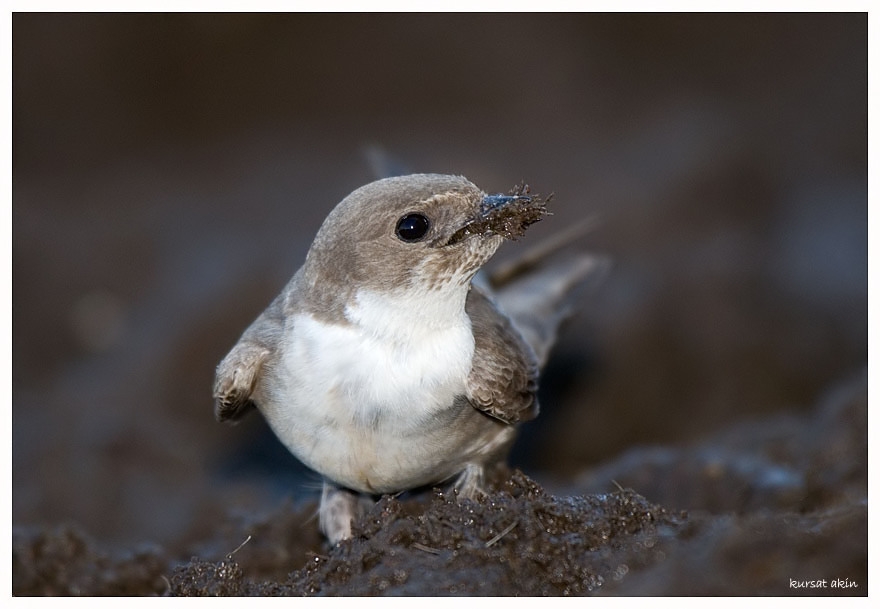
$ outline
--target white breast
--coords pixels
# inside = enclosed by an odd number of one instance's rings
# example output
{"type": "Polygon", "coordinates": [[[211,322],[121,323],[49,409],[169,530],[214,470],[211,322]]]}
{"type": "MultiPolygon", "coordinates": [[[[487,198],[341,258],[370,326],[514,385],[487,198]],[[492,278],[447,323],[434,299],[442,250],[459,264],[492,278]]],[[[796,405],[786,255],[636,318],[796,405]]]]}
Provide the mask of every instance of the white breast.
{"type": "Polygon", "coordinates": [[[427,299],[420,303],[390,299],[363,291],[346,313],[349,325],[326,324],[305,313],[294,316],[283,354],[273,398],[262,408],[273,429],[291,451],[307,465],[342,484],[368,489],[394,486],[394,481],[417,481],[430,466],[424,458],[412,459],[421,435],[434,431],[423,427],[443,418],[432,416],[450,408],[456,396],[464,394],[474,350],[473,334],[463,305],[427,299]]]}
{"type": "Polygon", "coordinates": [[[321,403],[342,408],[336,417],[371,422],[379,418],[395,417],[404,419],[419,417],[438,407],[446,407],[455,396],[463,393],[464,384],[470,369],[474,345],[469,323],[443,328],[411,328],[410,336],[400,340],[367,331],[361,326],[345,326],[325,324],[307,315],[300,315],[293,319],[295,330],[285,356],[285,366],[289,374],[316,399],[316,406],[324,411],[321,403]]]}

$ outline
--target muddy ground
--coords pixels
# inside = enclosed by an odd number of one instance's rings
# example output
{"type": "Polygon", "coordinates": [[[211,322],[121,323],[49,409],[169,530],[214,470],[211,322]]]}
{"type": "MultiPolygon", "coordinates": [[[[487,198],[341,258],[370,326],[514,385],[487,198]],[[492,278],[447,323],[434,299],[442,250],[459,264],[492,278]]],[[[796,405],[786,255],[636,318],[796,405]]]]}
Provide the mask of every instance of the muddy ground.
{"type": "Polygon", "coordinates": [[[113,595],[478,595],[851,595],[867,595],[867,543],[866,444],[867,388],[865,375],[859,375],[830,394],[806,417],[783,416],[742,425],[691,448],[639,449],[586,474],[562,494],[551,494],[517,469],[488,496],[466,501],[440,489],[412,497],[383,497],[355,528],[352,539],[330,548],[316,535],[314,502],[283,502],[270,513],[217,522],[217,538],[206,542],[214,548],[181,563],[162,549],[147,547],[111,554],[81,531],[70,527],[16,529],[13,551],[16,594],[113,595]],[[659,505],[616,482],[614,490],[596,491],[608,480],[621,480],[652,496],[689,498],[690,511],[659,505]]]}
{"type": "Polygon", "coordinates": [[[19,595],[307,594],[506,595],[867,595],[867,18],[863,15],[30,15],[13,16],[12,593],[19,595]],[[553,193],[553,215],[530,229],[523,241],[503,246],[496,262],[572,223],[595,216],[598,227],[578,246],[610,256],[614,264],[602,283],[584,290],[541,379],[541,416],[521,429],[507,480],[480,502],[458,501],[444,490],[380,501],[352,540],[332,549],[323,545],[314,515],[320,481],[287,454],[256,415],[233,428],[214,423],[210,396],[214,365],[295,271],[324,216],[349,191],[400,165],[414,171],[462,173],[487,191],[504,192],[524,179],[536,192],[553,193]]]}

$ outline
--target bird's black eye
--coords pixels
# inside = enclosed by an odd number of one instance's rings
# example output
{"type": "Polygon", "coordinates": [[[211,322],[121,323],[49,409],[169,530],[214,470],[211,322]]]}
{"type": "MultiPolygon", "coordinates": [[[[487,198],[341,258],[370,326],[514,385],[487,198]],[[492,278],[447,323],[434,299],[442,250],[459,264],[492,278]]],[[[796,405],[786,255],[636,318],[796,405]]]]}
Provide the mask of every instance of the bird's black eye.
{"type": "Polygon", "coordinates": [[[412,213],[406,215],[399,220],[397,224],[396,231],[397,236],[402,240],[406,242],[415,242],[421,240],[427,233],[430,228],[430,223],[427,217],[419,213],[412,213]]]}

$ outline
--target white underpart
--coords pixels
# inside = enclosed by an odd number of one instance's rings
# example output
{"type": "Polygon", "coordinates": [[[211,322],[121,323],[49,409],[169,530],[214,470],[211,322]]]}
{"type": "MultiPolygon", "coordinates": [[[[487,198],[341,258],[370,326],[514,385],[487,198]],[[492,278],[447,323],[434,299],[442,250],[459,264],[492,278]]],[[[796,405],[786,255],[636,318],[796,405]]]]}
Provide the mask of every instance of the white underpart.
{"type": "Polygon", "coordinates": [[[360,291],[345,312],[349,325],[326,324],[305,313],[294,316],[282,363],[286,387],[267,404],[264,412],[277,434],[298,458],[339,484],[366,491],[393,489],[398,485],[425,483],[431,459],[417,453],[441,448],[420,446],[416,439],[424,434],[433,414],[450,408],[456,396],[464,394],[473,356],[474,342],[469,319],[464,310],[465,289],[431,291],[415,296],[360,291]]]}
{"type": "Polygon", "coordinates": [[[356,329],[348,335],[354,356],[351,367],[346,368],[347,378],[342,382],[349,394],[358,398],[357,413],[370,419],[377,414],[408,418],[421,417],[438,408],[448,407],[455,396],[463,394],[474,351],[474,342],[470,322],[464,310],[465,290],[440,290],[419,294],[418,298],[405,295],[381,295],[368,291],[358,291],[355,304],[347,308],[346,316],[356,329]]]}

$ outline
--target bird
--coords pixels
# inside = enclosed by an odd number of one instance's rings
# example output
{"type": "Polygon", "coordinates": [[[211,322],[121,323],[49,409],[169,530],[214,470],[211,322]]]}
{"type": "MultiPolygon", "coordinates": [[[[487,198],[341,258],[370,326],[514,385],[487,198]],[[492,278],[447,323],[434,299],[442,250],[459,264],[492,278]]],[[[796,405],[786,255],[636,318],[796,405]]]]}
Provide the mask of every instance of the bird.
{"type": "MultiPolygon", "coordinates": [[[[216,419],[234,423],[254,408],[262,414],[277,437],[295,457],[324,478],[318,513],[320,529],[332,545],[352,536],[352,523],[378,496],[447,483],[460,497],[473,498],[486,492],[487,475],[505,462],[519,425],[538,416],[538,379],[559,325],[568,313],[567,294],[604,265],[595,255],[577,254],[539,274],[529,256],[495,285],[479,271],[505,241],[519,239],[529,226],[549,215],[546,200],[522,183],[507,194],[488,194],[461,175],[413,174],[380,179],[354,190],[331,211],[318,231],[304,261],[283,290],[246,330],[217,367],[213,391],[216,419]]],[[[550,246],[531,258],[543,258],[550,246]]]]}

